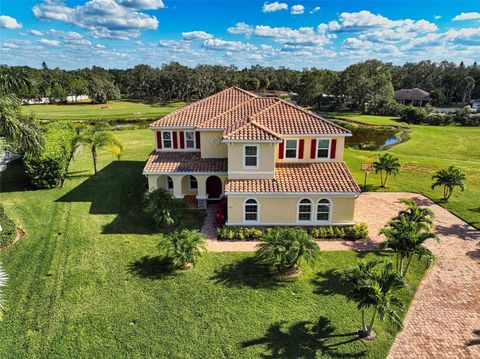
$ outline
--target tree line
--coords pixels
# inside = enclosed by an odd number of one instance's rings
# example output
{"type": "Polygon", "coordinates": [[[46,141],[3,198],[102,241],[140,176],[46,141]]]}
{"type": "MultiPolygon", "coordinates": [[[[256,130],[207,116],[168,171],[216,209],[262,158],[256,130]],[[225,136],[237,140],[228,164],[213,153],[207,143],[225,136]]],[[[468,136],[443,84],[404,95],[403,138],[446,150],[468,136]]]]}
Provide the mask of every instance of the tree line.
{"type": "Polygon", "coordinates": [[[282,90],[297,93],[298,104],[315,107],[328,106],[337,107],[346,106],[351,109],[364,111],[365,104],[393,100],[393,93],[396,89],[418,87],[430,92],[435,106],[456,103],[467,103],[472,99],[480,98],[480,68],[476,62],[469,66],[446,61],[438,63],[427,61],[405,64],[400,66],[375,60],[370,60],[351,65],[342,71],[312,68],[299,70],[256,65],[249,68],[240,69],[233,65],[228,66],[216,65],[199,65],[193,68],[174,62],[157,67],[142,64],[128,69],[106,69],[96,66],[89,68],[68,71],[57,68],[52,69],[44,62],[41,69],[22,66],[10,67],[9,71],[31,78],[37,84],[18,96],[27,99],[47,97],[56,102],[66,102],[67,96],[89,95],[94,102],[101,103],[122,97],[141,99],[145,101],[164,101],[179,100],[187,102],[203,98],[231,86],[237,86],[251,91],[282,90]]]}

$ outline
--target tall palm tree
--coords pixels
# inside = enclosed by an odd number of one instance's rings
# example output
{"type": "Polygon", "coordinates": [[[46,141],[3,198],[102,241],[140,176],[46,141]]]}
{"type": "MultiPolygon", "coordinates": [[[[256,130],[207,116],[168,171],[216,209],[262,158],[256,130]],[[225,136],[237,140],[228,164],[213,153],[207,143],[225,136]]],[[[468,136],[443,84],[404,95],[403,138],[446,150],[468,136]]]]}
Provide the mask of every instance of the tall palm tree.
{"type": "Polygon", "coordinates": [[[257,250],[256,254],[257,258],[264,262],[276,267],[279,272],[284,272],[297,271],[299,262],[303,258],[307,263],[311,263],[319,257],[320,249],[314,238],[309,235],[305,230],[297,228],[274,228],[263,235],[260,242],[257,246],[257,250]]]}
{"type": "Polygon", "coordinates": [[[393,176],[397,175],[400,171],[401,166],[398,158],[394,157],[391,153],[386,153],[382,155],[379,155],[378,160],[373,163],[373,168],[374,166],[375,173],[380,173],[381,179],[381,187],[386,187],[389,176],[393,175],[393,176]]]}
{"type": "Polygon", "coordinates": [[[4,313],[5,309],[4,299],[3,295],[3,291],[6,286],[6,285],[8,278],[7,274],[3,271],[3,268],[1,262],[0,263],[0,320],[4,319],[3,318],[4,313]]]}
{"type": "Polygon", "coordinates": [[[464,183],[466,176],[461,170],[453,166],[450,166],[446,169],[439,169],[431,179],[436,181],[432,184],[431,188],[434,189],[438,186],[443,187],[443,199],[447,202],[452,194],[455,187],[460,187],[461,190],[464,191],[465,187],[464,183]]]}
{"type": "Polygon", "coordinates": [[[103,148],[107,149],[114,154],[119,158],[123,149],[121,143],[115,138],[110,130],[110,126],[103,122],[99,122],[94,125],[89,126],[78,136],[77,140],[77,144],[81,145],[85,145],[89,146],[91,151],[93,162],[95,176],[98,172],[97,165],[97,150],[103,148]]]}
{"type": "Polygon", "coordinates": [[[163,236],[162,239],[158,245],[158,247],[166,256],[172,260],[174,265],[183,269],[187,269],[193,266],[198,259],[206,249],[206,242],[204,234],[196,230],[191,230],[185,229],[181,231],[176,231],[167,236],[163,236]]]}
{"type": "Polygon", "coordinates": [[[20,74],[13,74],[4,67],[0,67],[0,152],[3,148],[21,152],[32,152],[37,153],[41,151],[43,147],[43,134],[41,128],[35,120],[33,116],[26,116],[21,114],[21,102],[16,94],[33,85],[33,82],[26,77],[20,74]]]}

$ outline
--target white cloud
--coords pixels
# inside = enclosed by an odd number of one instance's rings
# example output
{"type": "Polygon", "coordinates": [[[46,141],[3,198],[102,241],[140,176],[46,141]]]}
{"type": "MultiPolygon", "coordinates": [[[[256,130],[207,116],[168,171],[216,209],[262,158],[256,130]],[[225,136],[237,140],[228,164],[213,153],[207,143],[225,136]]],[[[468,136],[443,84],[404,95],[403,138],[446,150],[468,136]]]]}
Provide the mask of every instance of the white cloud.
{"type": "Polygon", "coordinates": [[[21,23],[17,22],[18,21],[14,18],[9,16],[4,15],[0,15],[0,28],[11,29],[20,29],[24,26],[21,23]]]}
{"type": "Polygon", "coordinates": [[[77,32],[72,31],[68,31],[68,32],[52,29],[48,31],[48,35],[58,38],[70,40],[79,40],[83,39],[83,35],[77,32]]]}
{"type": "Polygon", "coordinates": [[[228,27],[227,31],[232,34],[243,34],[247,36],[247,37],[251,37],[253,35],[254,29],[252,26],[247,24],[243,22],[238,22],[240,23],[236,23],[233,27],[228,27]]]}
{"type": "Polygon", "coordinates": [[[250,44],[237,41],[230,41],[219,39],[208,39],[203,43],[204,47],[210,50],[227,51],[234,51],[232,52],[244,51],[255,50],[256,48],[255,46],[250,44]]]}
{"type": "Polygon", "coordinates": [[[440,15],[436,15],[435,17],[434,15],[434,19],[438,20],[442,18],[442,16],[440,15]]]}
{"type": "Polygon", "coordinates": [[[197,39],[204,40],[213,38],[213,35],[208,33],[204,31],[192,31],[190,32],[182,32],[182,36],[183,40],[193,40],[197,39]]]}
{"type": "Polygon", "coordinates": [[[308,12],[311,14],[313,14],[321,10],[321,7],[319,6],[314,7],[311,11],[308,12]]]}
{"type": "MultiPolygon", "coordinates": [[[[35,6],[31,9],[38,20],[55,20],[73,24],[81,28],[90,30],[93,37],[100,38],[109,38],[125,40],[133,38],[139,37],[142,30],[154,30],[158,28],[158,21],[156,17],[138,11],[134,8],[119,4],[118,0],[89,0],[85,4],[70,8],[61,0],[45,0],[40,4],[35,6]]],[[[129,6],[144,4],[146,7],[148,3],[153,6],[153,1],[132,1],[127,2],[129,6]]]]}
{"type": "Polygon", "coordinates": [[[480,19],[480,12],[467,12],[469,13],[462,12],[462,13],[456,16],[451,20],[455,21],[474,20],[480,19]]]}
{"type": "Polygon", "coordinates": [[[291,14],[296,15],[303,14],[305,9],[304,5],[298,4],[296,5],[291,6],[291,14]]]}
{"type": "Polygon", "coordinates": [[[60,41],[56,40],[42,39],[41,38],[38,42],[44,45],[55,47],[56,47],[60,46],[60,41]]]}
{"type": "Polygon", "coordinates": [[[43,36],[44,34],[43,32],[33,29],[29,31],[30,34],[36,36],[43,36]]]}
{"type": "Polygon", "coordinates": [[[165,6],[162,0],[117,0],[117,3],[126,7],[127,7],[140,10],[152,10],[162,8],[166,7],[165,6]]]}
{"type": "Polygon", "coordinates": [[[277,1],[276,1],[272,3],[264,3],[262,9],[262,10],[264,13],[273,12],[284,10],[288,10],[288,5],[285,3],[281,3],[277,1]]]}

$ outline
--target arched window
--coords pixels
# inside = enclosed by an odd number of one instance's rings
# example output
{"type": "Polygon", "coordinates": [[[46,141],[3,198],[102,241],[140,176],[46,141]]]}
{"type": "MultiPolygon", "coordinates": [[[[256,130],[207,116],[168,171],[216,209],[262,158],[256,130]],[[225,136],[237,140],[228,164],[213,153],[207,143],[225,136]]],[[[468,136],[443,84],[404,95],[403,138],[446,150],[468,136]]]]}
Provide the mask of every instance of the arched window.
{"type": "Polygon", "coordinates": [[[312,219],[312,202],[308,199],[303,199],[299,202],[298,207],[298,221],[311,221],[312,219]]]}
{"type": "Polygon", "coordinates": [[[327,199],[320,199],[317,204],[317,221],[330,221],[331,204],[329,200],[327,199]]]}
{"type": "Polygon", "coordinates": [[[258,220],[258,206],[259,208],[258,202],[254,199],[249,199],[245,201],[244,208],[244,221],[247,222],[257,222],[258,220]]]}
{"type": "Polygon", "coordinates": [[[198,188],[198,183],[196,177],[195,177],[191,175],[189,177],[189,189],[192,190],[197,190],[198,188]]]}
{"type": "Polygon", "coordinates": [[[167,176],[167,189],[169,190],[173,190],[174,184],[172,178],[169,176],[167,176]]]}

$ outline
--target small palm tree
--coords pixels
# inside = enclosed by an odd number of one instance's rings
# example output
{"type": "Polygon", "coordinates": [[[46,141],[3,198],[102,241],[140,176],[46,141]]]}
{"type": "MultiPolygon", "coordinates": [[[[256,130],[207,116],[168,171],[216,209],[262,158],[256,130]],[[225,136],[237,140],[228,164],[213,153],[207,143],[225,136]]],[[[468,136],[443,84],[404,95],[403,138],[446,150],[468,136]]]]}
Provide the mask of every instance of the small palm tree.
{"type": "MultiPolygon", "coordinates": [[[[364,330],[360,331],[359,334],[368,338],[373,338],[372,333],[377,315],[381,320],[388,319],[400,326],[402,325],[401,320],[396,311],[397,308],[402,308],[402,304],[400,300],[394,292],[406,286],[404,280],[398,273],[393,270],[393,264],[390,262],[385,263],[379,273],[373,270],[379,262],[371,264],[366,265],[365,273],[360,269],[361,274],[359,280],[347,281],[347,284],[351,285],[351,290],[347,298],[356,302],[359,309],[362,310],[372,309],[373,311],[369,325],[363,328],[364,330]]],[[[346,277],[349,277],[347,273],[346,277]]]]}
{"type": "Polygon", "coordinates": [[[82,145],[86,145],[90,147],[91,152],[93,160],[94,170],[96,176],[98,172],[97,167],[97,150],[101,148],[105,148],[109,150],[119,158],[121,154],[123,148],[119,141],[114,137],[110,130],[110,126],[106,123],[102,122],[99,122],[94,125],[89,126],[78,136],[77,140],[77,144],[82,145]]]}
{"type": "Polygon", "coordinates": [[[381,187],[386,188],[388,179],[390,175],[396,176],[400,171],[401,166],[400,165],[399,159],[395,157],[390,153],[386,153],[382,155],[379,155],[378,160],[373,163],[373,168],[374,166],[375,173],[380,173],[381,179],[381,187]]]}
{"type": "Polygon", "coordinates": [[[297,228],[275,228],[265,233],[257,247],[256,255],[258,259],[275,267],[279,272],[288,273],[297,271],[299,262],[302,258],[309,264],[318,258],[320,253],[320,249],[314,238],[309,235],[305,230],[297,228]]]}
{"type": "Polygon", "coordinates": [[[146,193],[143,202],[143,208],[146,213],[152,217],[156,224],[160,227],[172,226],[176,224],[183,218],[185,209],[186,208],[185,203],[181,200],[173,198],[172,194],[167,190],[163,188],[158,188],[158,189],[150,191],[146,193]]]}
{"type": "Polygon", "coordinates": [[[187,269],[191,268],[206,249],[206,242],[204,234],[196,230],[189,230],[185,229],[181,231],[176,231],[167,236],[163,236],[162,239],[158,245],[158,247],[166,256],[172,260],[175,266],[183,269],[187,269]]]}
{"type": "Polygon", "coordinates": [[[7,274],[3,271],[3,268],[1,262],[0,265],[0,320],[2,320],[4,315],[5,307],[3,294],[3,290],[6,286],[8,278],[7,274]]]}
{"type": "Polygon", "coordinates": [[[438,186],[443,186],[443,199],[447,202],[452,194],[455,187],[459,187],[463,192],[465,188],[464,183],[466,178],[465,174],[459,169],[453,166],[451,166],[446,169],[439,169],[431,179],[436,181],[432,184],[431,188],[434,189],[438,186]]]}

